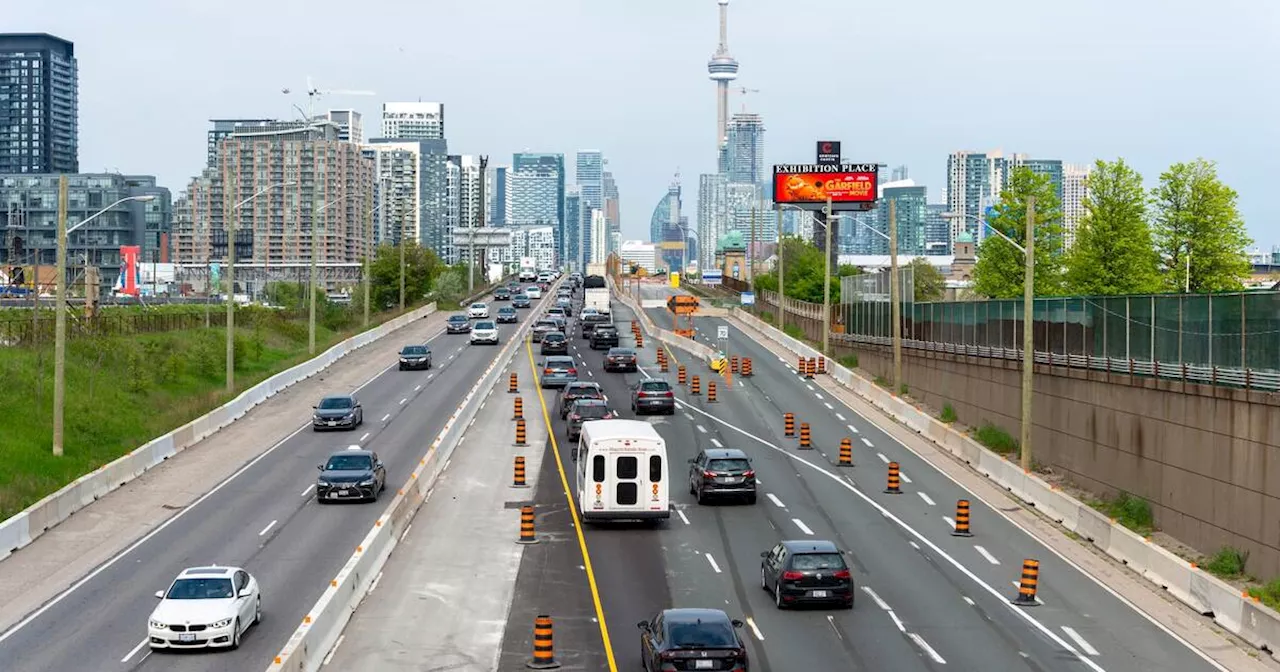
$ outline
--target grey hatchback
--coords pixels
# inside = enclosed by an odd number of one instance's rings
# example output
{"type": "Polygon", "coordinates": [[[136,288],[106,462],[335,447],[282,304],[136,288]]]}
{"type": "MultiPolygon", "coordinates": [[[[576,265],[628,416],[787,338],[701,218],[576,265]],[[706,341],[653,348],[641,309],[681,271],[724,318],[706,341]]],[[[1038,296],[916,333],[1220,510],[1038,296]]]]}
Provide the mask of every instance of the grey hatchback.
{"type": "Polygon", "coordinates": [[[543,369],[540,384],[542,388],[562,387],[578,380],[576,365],[572,356],[548,356],[543,363],[543,369]]]}
{"type": "Polygon", "coordinates": [[[689,482],[689,492],[696,496],[697,502],[701,504],[712,496],[724,496],[743,497],[750,504],[754,504],[757,497],[757,487],[754,470],[746,453],[737,448],[710,448],[702,451],[694,458],[690,459],[689,482]]]}
{"type": "Polygon", "coordinates": [[[598,420],[613,417],[607,403],[604,399],[582,398],[573,401],[566,419],[566,435],[569,440],[577,440],[580,436],[583,423],[592,420],[598,420]]]}

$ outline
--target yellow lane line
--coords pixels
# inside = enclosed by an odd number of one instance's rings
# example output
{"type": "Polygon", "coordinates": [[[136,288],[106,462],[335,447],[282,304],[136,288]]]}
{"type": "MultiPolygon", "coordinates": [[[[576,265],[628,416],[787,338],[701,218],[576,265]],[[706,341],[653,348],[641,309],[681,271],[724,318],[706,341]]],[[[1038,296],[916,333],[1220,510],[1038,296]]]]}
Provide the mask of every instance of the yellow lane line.
{"type": "Polygon", "coordinates": [[[540,382],[539,373],[532,351],[531,339],[526,339],[526,349],[533,379],[542,410],[543,417],[556,458],[556,465],[574,526],[588,581],[610,672],[619,672],[616,662],[593,568],[579,515],[565,471],[561,454],[540,382]]]}

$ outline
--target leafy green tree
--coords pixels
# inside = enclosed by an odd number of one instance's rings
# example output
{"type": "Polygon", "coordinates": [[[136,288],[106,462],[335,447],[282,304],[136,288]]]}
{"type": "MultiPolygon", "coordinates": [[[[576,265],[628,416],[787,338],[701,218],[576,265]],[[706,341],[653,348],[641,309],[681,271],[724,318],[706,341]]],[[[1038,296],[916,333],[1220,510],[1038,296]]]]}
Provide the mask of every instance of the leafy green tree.
{"type": "MultiPolygon", "coordinates": [[[[378,247],[370,264],[371,292],[371,308],[386,309],[398,306],[400,281],[400,249],[396,246],[385,244],[378,247]]],[[[445,267],[433,251],[422,247],[417,242],[409,241],[405,248],[405,293],[407,305],[413,305],[430,292],[437,277],[445,267]]]]}
{"type": "Polygon", "coordinates": [[[1219,180],[1215,163],[1201,158],[1188,163],[1176,163],[1161,175],[1159,184],[1152,190],[1154,229],[1158,249],[1163,260],[1162,268],[1165,286],[1172,291],[1182,291],[1187,285],[1192,293],[1239,290],[1251,270],[1245,249],[1252,243],[1237,207],[1237,193],[1219,180]]]}
{"type": "Polygon", "coordinates": [[[1088,193],[1084,203],[1085,214],[1076,232],[1074,243],[1066,258],[1066,282],[1070,293],[1086,295],[1113,295],[1157,292],[1160,287],[1159,261],[1147,215],[1148,198],[1140,174],[1121,159],[1112,162],[1098,160],[1087,180],[1088,193]]]}
{"type": "Polygon", "coordinates": [[[939,301],[945,297],[946,280],[940,270],[927,260],[921,257],[915,257],[908,266],[912,269],[912,280],[914,287],[913,298],[915,302],[939,301]]]}
{"type": "MultiPolygon", "coordinates": [[[[1063,290],[1063,247],[1061,203],[1048,176],[1035,173],[1028,168],[1020,167],[1012,171],[1008,185],[1002,194],[994,216],[989,225],[1024,247],[1028,196],[1035,198],[1035,219],[1034,292],[1038,295],[1060,295],[1063,290]]],[[[999,236],[989,233],[979,247],[974,272],[974,289],[979,294],[995,298],[1015,298],[1023,295],[1025,255],[999,236]]]]}

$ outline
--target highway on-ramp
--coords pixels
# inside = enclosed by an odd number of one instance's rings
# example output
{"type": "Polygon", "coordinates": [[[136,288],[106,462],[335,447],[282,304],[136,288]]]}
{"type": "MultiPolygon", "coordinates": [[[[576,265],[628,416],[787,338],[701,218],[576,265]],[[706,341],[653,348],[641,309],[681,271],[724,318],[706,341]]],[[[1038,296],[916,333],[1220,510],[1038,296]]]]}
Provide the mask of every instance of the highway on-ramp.
{"type": "MultiPolygon", "coordinates": [[[[376,451],[387,466],[388,494],[404,480],[472,385],[502,347],[469,346],[467,336],[438,334],[430,339],[435,363],[430,371],[398,371],[395,362],[355,392],[364,410],[364,426],[349,432],[314,432],[309,425],[297,430],[156,529],[0,636],[0,668],[7,672],[154,670],[221,670],[239,672],[264,668],[292,633],[384,509],[389,497],[372,504],[317,505],[313,492],[317,467],[331,452],[355,445],[376,451]],[[240,650],[221,652],[151,652],[145,642],[147,618],[156,603],[153,593],[164,588],[185,567],[210,564],[243,566],[258,579],[263,594],[264,622],[246,632],[240,650]]],[[[517,325],[503,326],[504,341],[517,325]]],[[[521,312],[522,321],[541,306],[521,312]]]]}
{"type": "MultiPolygon", "coordinates": [[[[651,418],[668,446],[675,514],[664,530],[621,525],[587,527],[585,537],[598,596],[619,670],[640,669],[637,623],[668,607],[715,607],[747,622],[742,632],[749,645],[753,670],[882,670],[1195,671],[1221,669],[976,499],[972,502],[975,537],[953,537],[951,524],[956,500],[972,496],[876,427],[801,378],[777,356],[738,334],[732,352],[753,357],[754,378],[735,377],[730,390],[721,378],[718,403],[707,402],[706,386],[712,375],[705,364],[675,350],[676,358],[702,377],[701,397],[680,389],[677,415],[651,418]],[[760,584],[760,554],[782,539],[828,539],[847,551],[858,592],[855,609],[778,610],[760,584]],[[686,488],[687,462],[702,448],[739,447],[752,456],[761,491],[756,504],[697,504],[686,488]],[[1011,605],[1024,557],[1041,560],[1039,603],[1031,608],[1011,605]],[[789,411],[811,425],[815,450],[799,450],[795,439],[783,437],[782,414],[789,411]],[[902,494],[885,494],[887,461],[903,465],[902,494]],[[856,443],[854,468],[836,467],[839,439],[849,437],[856,443]]],[[[600,366],[603,355],[574,340],[581,378],[599,382],[622,417],[630,417],[628,386],[648,375],[658,376],[652,340],[642,352],[643,373],[606,375],[600,366]]],[[[614,319],[627,335],[633,314],[615,300],[614,319]]],[[[712,334],[725,321],[699,317],[698,328],[712,334]]],[[[670,328],[669,313],[650,311],[658,325],[670,328]]],[[[553,413],[554,433],[564,437],[563,425],[553,413]]]]}

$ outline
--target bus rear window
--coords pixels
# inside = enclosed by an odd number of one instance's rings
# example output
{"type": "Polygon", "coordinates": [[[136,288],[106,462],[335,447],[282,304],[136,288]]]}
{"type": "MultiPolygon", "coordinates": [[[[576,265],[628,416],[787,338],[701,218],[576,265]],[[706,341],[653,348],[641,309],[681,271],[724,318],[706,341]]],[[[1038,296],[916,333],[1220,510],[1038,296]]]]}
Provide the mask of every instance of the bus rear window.
{"type": "Polygon", "coordinates": [[[593,463],[592,467],[593,471],[593,481],[599,483],[605,481],[605,459],[603,455],[596,455],[593,459],[593,463]]]}
{"type": "Polygon", "coordinates": [[[653,483],[659,483],[662,479],[662,457],[658,455],[654,455],[649,457],[649,481],[653,483]]]}
{"type": "Polygon", "coordinates": [[[636,479],[638,474],[638,461],[636,457],[632,456],[621,456],[617,458],[617,476],[619,479],[630,480],[636,479]]]}

